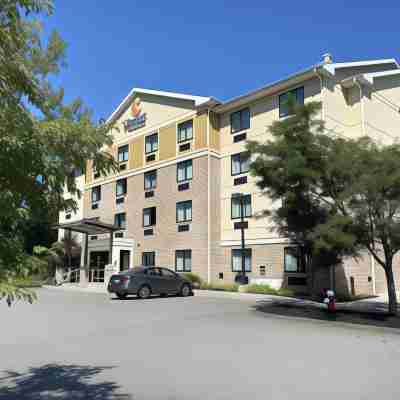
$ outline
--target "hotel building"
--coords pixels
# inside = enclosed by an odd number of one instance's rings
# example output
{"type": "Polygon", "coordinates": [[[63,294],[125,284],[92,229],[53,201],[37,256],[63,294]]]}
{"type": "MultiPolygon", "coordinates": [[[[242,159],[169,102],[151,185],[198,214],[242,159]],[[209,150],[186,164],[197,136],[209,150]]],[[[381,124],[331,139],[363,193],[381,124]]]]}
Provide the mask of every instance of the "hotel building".
{"type": "MultiPolygon", "coordinates": [[[[210,283],[232,283],[237,272],[241,270],[241,242],[239,193],[243,195],[245,227],[245,267],[251,282],[264,282],[276,287],[288,287],[306,293],[311,287],[311,275],[302,261],[300,248],[275,232],[271,219],[262,215],[263,211],[277,206],[259,192],[253,177],[248,174],[249,162],[245,150],[246,140],[264,141],[271,137],[268,128],[273,122],[288,116],[286,99],[290,93],[299,103],[317,101],[322,103],[320,118],[325,121],[327,132],[347,137],[370,136],[381,143],[390,143],[398,138],[400,123],[400,68],[395,59],[335,63],[325,54],[323,62],[259,89],[224,102],[212,98],[137,88],[133,89],[107,120],[114,125],[112,132],[114,143],[110,150],[119,164],[119,172],[105,176],[98,174],[89,159],[85,174],[77,178],[83,194],[76,213],[60,213],[60,224],[64,227],[78,227],[83,234],[78,234],[87,255],[82,257],[80,279],[82,285],[104,280],[104,266],[111,264],[113,272],[137,265],[167,266],[178,272],[191,271],[210,283]],[[86,221],[97,221],[113,226],[112,241],[103,229],[86,231],[82,224],[86,221]]],[[[337,291],[356,294],[363,293],[377,294],[386,292],[385,274],[368,254],[361,260],[347,260],[334,271],[337,291]]],[[[314,285],[328,286],[329,272],[321,269],[314,278],[314,285]]],[[[400,285],[400,268],[396,266],[396,282],[400,285]]],[[[60,238],[66,233],[60,228],[60,238]]]]}

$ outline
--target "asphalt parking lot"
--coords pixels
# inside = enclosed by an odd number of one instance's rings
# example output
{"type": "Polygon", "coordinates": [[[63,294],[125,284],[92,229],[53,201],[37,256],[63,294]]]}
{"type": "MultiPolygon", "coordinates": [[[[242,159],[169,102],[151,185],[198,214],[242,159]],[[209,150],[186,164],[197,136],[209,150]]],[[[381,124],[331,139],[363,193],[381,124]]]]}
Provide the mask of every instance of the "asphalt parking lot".
{"type": "Polygon", "coordinates": [[[400,355],[400,333],[373,327],[362,327],[276,316],[258,312],[253,301],[211,296],[156,298],[143,301],[134,298],[123,301],[111,300],[107,294],[83,293],[42,289],[39,293],[39,301],[32,305],[19,303],[8,309],[4,302],[0,303],[0,400],[53,399],[256,399],[339,399],[396,399],[400,394],[398,382],[400,355]]]}

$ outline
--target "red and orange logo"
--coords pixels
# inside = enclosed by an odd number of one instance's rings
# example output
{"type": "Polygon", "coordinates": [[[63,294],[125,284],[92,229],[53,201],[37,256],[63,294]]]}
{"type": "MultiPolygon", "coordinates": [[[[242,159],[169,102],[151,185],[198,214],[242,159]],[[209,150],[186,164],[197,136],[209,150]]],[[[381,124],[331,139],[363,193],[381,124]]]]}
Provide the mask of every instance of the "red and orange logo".
{"type": "Polygon", "coordinates": [[[141,100],[138,96],[134,101],[131,109],[133,117],[137,118],[141,113],[141,100]]]}

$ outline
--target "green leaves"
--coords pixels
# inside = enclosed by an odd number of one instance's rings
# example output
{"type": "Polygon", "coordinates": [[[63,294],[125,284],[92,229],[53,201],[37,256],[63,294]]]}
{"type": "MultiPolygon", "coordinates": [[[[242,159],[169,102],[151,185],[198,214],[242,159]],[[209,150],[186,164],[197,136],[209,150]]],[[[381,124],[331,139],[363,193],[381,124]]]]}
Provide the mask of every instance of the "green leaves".
{"type": "MultiPolygon", "coordinates": [[[[64,88],[53,88],[49,80],[50,75],[57,74],[66,63],[65,55],[66,45],[58,33],[53,32],[46,44],[42,39],[41,21],[34,18],[50,14],[52,10],[52,2],[44,0],[0,0],[0,220],[0,283],[6,282],[17,271],[21,272],[26,266],[26,255],[23,250],[25,226],[44,209],[48,217],[57,216],[60,210],[74,209],[76,205],[74,200],[65,200],[63,196],[65,188],[72,194],[80,196],[73,174],[77,170],[84,172],[87,160],[94,160],[97,170],[104,174],[116,170],[117,164],[106,150],[112,143],[111,126],[95,124],[92,120],[92,114],[79,98],[67,104],[64,101],[64,88]]],[[[15,296],[7,295],[9,302],[18,296],[22,299],[27,298],[23,292],[15,292],[15,296]]],[[[7,290],[11,293],[12,284],[8,283],[7,290]]]]}

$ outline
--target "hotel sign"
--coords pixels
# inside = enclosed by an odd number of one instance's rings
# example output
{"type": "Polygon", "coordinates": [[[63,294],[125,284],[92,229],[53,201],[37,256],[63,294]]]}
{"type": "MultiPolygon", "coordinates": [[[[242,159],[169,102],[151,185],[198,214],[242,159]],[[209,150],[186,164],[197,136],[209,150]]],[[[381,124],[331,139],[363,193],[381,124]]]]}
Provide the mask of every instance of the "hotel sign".
{"type": "Polygon", "coordinates": [[[138,96],[134,101],[132,107],[131,106],[132,117],[124,122],[125,131],[130,132],[141,128],[145,126],[146,120],[146,113],[143,113],[142,110],[141,100],[138,96]]]}

